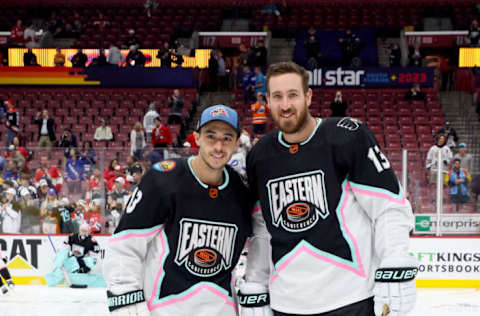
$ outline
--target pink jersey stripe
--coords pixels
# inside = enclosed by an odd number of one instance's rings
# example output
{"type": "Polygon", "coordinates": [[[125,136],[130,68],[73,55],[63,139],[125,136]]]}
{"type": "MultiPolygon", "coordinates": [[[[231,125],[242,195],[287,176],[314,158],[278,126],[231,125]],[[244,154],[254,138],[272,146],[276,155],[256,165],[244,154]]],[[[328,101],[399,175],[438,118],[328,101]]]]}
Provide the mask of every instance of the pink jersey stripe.
{"type": "Polygon", "coordinates": [[[115,242],[120,241],[134,237],[147,237],[155,234],[163,229],[163,224],[162,226],[152,231],[146,232],[144,233],[134,232],[117,237],[113,237],[108,239],[108,242],[115,242]]]}

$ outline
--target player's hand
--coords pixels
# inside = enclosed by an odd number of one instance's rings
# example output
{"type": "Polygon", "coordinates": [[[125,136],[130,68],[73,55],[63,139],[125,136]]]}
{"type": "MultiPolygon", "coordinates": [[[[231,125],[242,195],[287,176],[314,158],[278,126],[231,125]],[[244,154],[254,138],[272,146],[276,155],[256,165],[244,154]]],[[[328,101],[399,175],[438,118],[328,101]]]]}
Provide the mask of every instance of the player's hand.
{"type": "Polygon", "coordinates": [[[150,313],[144,298],[143,290],[125,291],[121,289],[116,289],[111,291],[107,290],[108,303],[108,307],[110,311],[112,316],[150,316],[150,313]],[[116,294],[121,293],[123,294],[116,294]]]}
{"type": "Polygon", "coordinates": [[[241,282],[239,286],[238,300],[239,300],[241,316],[273,316],[273,312],[270,307],[270,303],[268,289],[264,286],[258,283],[250,282],[241,282]]]}
{"type": "Polygon", "coordinates": [[[374,306],[375,316],[383,316],[384,305],[388,305],[389,316],[404,316],[415,307],[416,299],[416,294],[415,277],[418,270],[417,268],[418,262],[412,257],[393,257],[382,260],[380,267],[375,274],[374,299],[374,306]]]}

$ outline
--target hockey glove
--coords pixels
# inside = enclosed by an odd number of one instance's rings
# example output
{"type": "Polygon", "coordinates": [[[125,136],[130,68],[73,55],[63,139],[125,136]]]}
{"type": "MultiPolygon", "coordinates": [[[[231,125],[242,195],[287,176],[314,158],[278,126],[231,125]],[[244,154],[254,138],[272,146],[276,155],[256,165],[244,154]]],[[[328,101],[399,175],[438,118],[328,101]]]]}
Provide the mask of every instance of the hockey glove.
{"type": "Polygon", "coordinates": [[[111,291],[107,290],[108,303],[108,307],[110,311],[112,316],[149,316],[150,314],[149,310],[145,301],[143,290],[138,290],[132,291],[117,295],[113,294],[111,291]]]}
{"type": "Polygon", "coordinates": [[[240,306],[241,316],[273,316],[273,312],[270,307],[270,302],[268,290],[266,287],[258,283],[250,282],[241,282],[239,286],[238,299],[240,306]]]}
{"type": "Polygon", "coordinates": [[[374,310],[376,316],[381,316],[384,309],[384,305],[387,305],[389,312],[388,316],[404,316],[415,307],[416,297],[416,292],[415,277],[418,271],[417,262],[413,257],[393,257],[382,260],[380,268],[376,270],[375,276],[374,297],[374,310]]]}

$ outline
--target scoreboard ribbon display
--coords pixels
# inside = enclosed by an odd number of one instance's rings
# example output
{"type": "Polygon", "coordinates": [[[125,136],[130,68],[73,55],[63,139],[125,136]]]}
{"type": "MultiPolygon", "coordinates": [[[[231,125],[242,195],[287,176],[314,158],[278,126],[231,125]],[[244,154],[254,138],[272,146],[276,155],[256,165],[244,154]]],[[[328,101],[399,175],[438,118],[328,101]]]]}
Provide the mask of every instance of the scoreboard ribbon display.
{"type": "Polygon", "coordinates": [[[313,87],[334,88],[409,88],[416,83],[423,87],[432,87],[434,83],[434,68],[418,68],[414,67],[400,68],[376,68],[370,67],[350,68],[336,67],[338,68],[329,67],[325,68],[319,68],[309,71],[309,86],[313,87]]]}

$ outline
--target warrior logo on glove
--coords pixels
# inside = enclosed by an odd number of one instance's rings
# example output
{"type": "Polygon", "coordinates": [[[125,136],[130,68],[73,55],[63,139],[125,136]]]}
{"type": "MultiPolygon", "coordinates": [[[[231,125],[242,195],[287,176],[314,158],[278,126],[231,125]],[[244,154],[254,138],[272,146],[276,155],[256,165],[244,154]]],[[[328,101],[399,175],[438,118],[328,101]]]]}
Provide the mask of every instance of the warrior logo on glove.
{"type": "Polygon", "coordinates": [[[220,272],[222,268],[228,270],[231,266],[234,245],[238,228],[234,225],[224,223],[204,221],[193,219],[182,219],[180,222],[180,230],[178,246],[175,261],[178,266],[184,264],[189,272],[197,276],[206,277],[212,276],[220,272]]]}
{"type": "Polygon", "coordinates": [[[293,232],[298,232],[307,230],[314,226],[320,218],[325,219],[329,214],[325,193],[324,174],[321,170],[293,175],[270,180],[266,185],[268,190],[271,214],[273,219],[273,223],[277,228],[280,224],[285,230],[293,232]]]}

